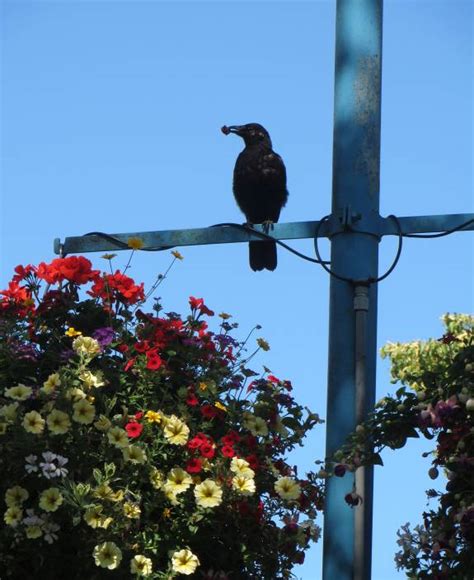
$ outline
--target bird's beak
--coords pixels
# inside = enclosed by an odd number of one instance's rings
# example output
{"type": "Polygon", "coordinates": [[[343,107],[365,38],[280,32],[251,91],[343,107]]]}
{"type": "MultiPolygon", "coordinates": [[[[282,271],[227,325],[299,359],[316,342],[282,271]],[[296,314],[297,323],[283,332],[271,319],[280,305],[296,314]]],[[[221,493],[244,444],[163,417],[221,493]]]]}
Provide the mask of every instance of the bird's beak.
{"type": "Polygon", "coordinates": [[[234,133],[240,136],[242,136],[243,126],[223,126],[221,130],[225,134],[234,133]]]}

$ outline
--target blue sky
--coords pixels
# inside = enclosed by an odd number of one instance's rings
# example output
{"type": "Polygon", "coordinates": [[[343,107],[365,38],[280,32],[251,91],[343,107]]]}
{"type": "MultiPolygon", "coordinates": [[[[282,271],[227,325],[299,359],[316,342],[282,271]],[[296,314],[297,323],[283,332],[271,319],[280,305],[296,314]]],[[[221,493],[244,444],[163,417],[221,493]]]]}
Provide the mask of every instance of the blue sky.
{"type": "MultiPolygon", "coordinates": [[[[200,227],[226,221],[243,222],[231,192],[232,169],[242,143],[234,136],[224,137],[219,129],[223,125],[258,121],[266,126],[287,167],[290,197],[280,221],[314,220],[329,213],[331,196],[335,2],[186,2],[2,0],[1,7],[1,259],[0,286],[5,286],[15,265],[52,260],[52,240],[99,230],[112,233],[200,227]]],[[[469,0],[401,0],[385,2],[383,59],[381,213],[401,216],[473,212],[473,3],[469,0]]],[[[329,281],[324,271],[279,249],[279,268],[273,273],[250,272],[245,244],[182,249],[185,260],[177,265],[160,291],[166,310],[186,311],[188,295],[203,296],[212,309],[233,313],[243,338],[256,322],[273,349],[257,362],[269,366],[278,376],[292,379],[298,400],[325,416],[329,281]]],[[[474,289],[473,234],[461,233],[437,240],[407,240],[397,270],[380,285],[378,344],[436,336],[441,332],[439,317],[445,312],[473,312],[474,289]]],[[[394,569],[396,530],[407,521],[418,522],[426,503],[424,490],[432,486],[420,455],[430,445],[412,441],[408,448],[384,456],[386,467],[376,470],[373,580],[392,580],[405,577],[394,569]]],[[[167,253],[135,255],[130,275],[149,284],[170,263],[167,253]]],[[[324,428],[320,427],[294,459],[307,468],[324,455],[324,428]]],[[[320,579],[321,551],[316,545],[296,574],[304,580],[320,579]]],[[[378,361],[378,397],[392,390],[386,362],[378,361]]],[[[381,243],[381,270],[390,263],[397,247],[395,238],[381,243]]],[[[312,254],[311,240],[292,243],[299,250],[312,254]]],[[[89,255],[97,266],[105,266],[100,253],[89,255]]],[[[117,267],[123,266],[128,256],[121,254],[116,260],[117,267]]]]}

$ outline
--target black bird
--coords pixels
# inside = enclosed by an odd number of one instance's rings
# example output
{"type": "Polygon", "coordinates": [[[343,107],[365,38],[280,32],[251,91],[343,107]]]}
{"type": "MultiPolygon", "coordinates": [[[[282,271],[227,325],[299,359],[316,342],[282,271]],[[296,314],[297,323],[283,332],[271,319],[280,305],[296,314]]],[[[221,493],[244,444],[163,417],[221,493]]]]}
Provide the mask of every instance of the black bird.
{"type": "MultiPolygon", "coordinates": [[[[238,126],[225,126],[221,129],[224,134],[234,133],[244,139],[245,147],[237,158],[233,176],[233,192],[238,205],[245,216],[249,226],[261,222],[268,231],[279,218],[281,209],[285,206],[288,196],[286,184],[286,168],[280,156],[273,151],[270,136],[266,129],[256,122],[238,126]]],[[[249,259],[252,270],[257,271],[265,269],[274,270],[277,265],[277,256],[276,243],[271,241],[249,242],[249,259]]]]}

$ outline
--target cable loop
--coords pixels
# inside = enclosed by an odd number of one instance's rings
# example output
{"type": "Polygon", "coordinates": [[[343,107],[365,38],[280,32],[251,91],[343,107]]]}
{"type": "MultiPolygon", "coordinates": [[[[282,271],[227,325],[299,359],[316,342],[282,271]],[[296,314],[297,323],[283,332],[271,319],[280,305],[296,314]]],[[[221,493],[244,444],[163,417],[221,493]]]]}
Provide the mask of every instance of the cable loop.
{"type": "Polygon", "coordinates": [[[329,219],[330,215],[326,215],[319,221],[315,234],[315,252],[324,270],[333,277],[342,281],[360,285],[367,284],[377,283],[388,277],[393,271],[397,265],[401,255],[403,243],[403,234],[399,220],[395,215],[386,216],[395,222],[398,230],[398,247],[396,255],[390,267],[382,276],[375,278],[369,278],[365,280],[358,280],[340,275],[329,268],[322,262],[319,250],[318,239],[320,229],[323,223],[324,223],[329,219]]]}

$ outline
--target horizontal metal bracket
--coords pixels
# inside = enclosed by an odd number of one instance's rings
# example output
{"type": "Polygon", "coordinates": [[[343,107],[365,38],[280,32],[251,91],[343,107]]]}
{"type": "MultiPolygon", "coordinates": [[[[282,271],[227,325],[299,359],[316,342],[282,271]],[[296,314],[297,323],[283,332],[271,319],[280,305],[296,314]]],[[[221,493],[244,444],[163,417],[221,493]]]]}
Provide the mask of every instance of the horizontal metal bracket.
{"type": "MultiPolygon", "coordinates": [[[[259,236],[241,228],[238,224],[204,228],[126,233],[99,235],[87,235],[65,238],[64,243],[59,239],[54,240],[54,252],[59,255],[94,252],[115,251],[128,249],[127,243],[130,238],[141,238],[144,250],[156,250],[182,246],[234,243],[263,240],[259,236]]],[[[396,222],[389,218],[384,218],[375,213],[364,216],[350,213],[350,207],[342,216],[331,216],[326,220],[275,224],[270,233],[275,239],[284,240],[315,238],[316,236],[329,238],[341,233],[363,233],[380,238],[385,235],[399,235],[396,222]]],[[[450,215],[441,215],[398,218],[403,234],[442,232],[467,224],[462,230],[474,230],[474,214],[452,214],[450,215]]],[[[264,232],[262,225],[254,225],[255,232],[264,232]]]]}

